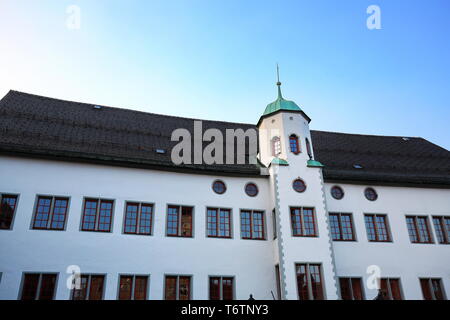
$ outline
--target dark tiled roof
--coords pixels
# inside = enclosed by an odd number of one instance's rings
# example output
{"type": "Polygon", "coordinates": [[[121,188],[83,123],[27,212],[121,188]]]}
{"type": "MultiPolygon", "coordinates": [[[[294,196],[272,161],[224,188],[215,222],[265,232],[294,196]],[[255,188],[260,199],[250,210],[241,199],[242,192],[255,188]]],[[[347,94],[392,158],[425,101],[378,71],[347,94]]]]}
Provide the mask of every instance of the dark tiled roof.
{"type": "Polygon", "coordinates": [[[323,171],[325,180],[360,181],[379,183],[393,183],[450,185],[450,152],[422,138],[363,135],[316,131],[311,131],[314,147],[315,157],[326,166],[323,171]],[[358,165],[363,168],[358,169],[353,166],[358,165]]]}
{"type": "MultiPolygon", "coordinates": [[[[260,174],[260,164],[227,165],[189,165],[175,166],[170,159],[171,149],[177,143],[170,141],[172,130],[179,128],[185,128],[192,132],[194,119],[147,113],[124,109],[105,107],[99,110],[94,108],[95,105],[60,100],[23,93],[11,90],[0,102],[0,151],[4,153],[29,155],[83,161],[90,161],[109,164],[203,173],[210,173],[231,175],[255,176],[260,174]],[[166,149],[166,154],[158,154],[155,149],[166,149]]],[[[371,136],[315,131],[311,131],[316,159],[325,165],[323,177],[327,180],[380,183],[431,185],[450,185],[450,152],[421,138],[411,138],[407,141],[399,137],[371,136]],[[354,169],[353,164],[360,164],[363,169],[354,169]]],[[[225,129],[253,129],[256,125],[202,120],[203,129],[216,128],[222,131],[225,137],[225,129]]]]}
{"type": "MultiPolygon", "coordinates": [[[[171,160],[171,148],[179,142],[171,142],[171,133],[178,128],[185,128],[193,133],[194,119],[176,117],[102,106],[101,109],[95,109],[97,105],[66,101],[23,93],[11,90],[0,102],[0,151],[83,160],[88,160],[113,164],[172,170],[192,171],[207,173],[221,173],[227,175],[260,175],[260,164],[249,164],[248,157],[245,165],[174,165],[171,160]],[[165,154],[156,153],[156,149],[162,149],[167,150],[165,154]]],[[[202,121],[203,130],[210,128],[216,128],[222,131],[225,138],[225,129],[244,129],[255,128],[254,125],[213,121],[202,121]]]]}

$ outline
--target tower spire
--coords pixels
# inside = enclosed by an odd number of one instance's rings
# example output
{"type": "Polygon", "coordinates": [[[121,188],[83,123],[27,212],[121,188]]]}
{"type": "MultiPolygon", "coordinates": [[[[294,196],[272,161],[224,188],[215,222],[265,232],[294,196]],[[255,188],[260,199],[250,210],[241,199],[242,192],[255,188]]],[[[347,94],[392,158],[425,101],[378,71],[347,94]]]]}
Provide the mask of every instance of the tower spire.
{"type": "MultiPolygon", "coordinates": [[[[298,111],[302,112],[301,108],[294,102],[289,100],[284,99],[281,92],[281,87],[279,67],[278,62],[276,65],[277,76],[277,80],[276,84],[278,88],[278,96],[276,100],[271,103],[267,105],[263,115],[263,117],[281,110],[288,111],[298,111]]],[[[311,121],[309,120],[311,119],[307,118],[308,122],[311,121]]],[[[304,117],[307,117],[304,113],[303,112],[304,117]]]]}
{"type": "Polygon", "coordinates": [[[279,74],[279,66],[277,62],[277,81],[276,85],[278,86],[278,99],[282,99],[283,97],[282,98],[281,88],[281,84],[279,74]]]}

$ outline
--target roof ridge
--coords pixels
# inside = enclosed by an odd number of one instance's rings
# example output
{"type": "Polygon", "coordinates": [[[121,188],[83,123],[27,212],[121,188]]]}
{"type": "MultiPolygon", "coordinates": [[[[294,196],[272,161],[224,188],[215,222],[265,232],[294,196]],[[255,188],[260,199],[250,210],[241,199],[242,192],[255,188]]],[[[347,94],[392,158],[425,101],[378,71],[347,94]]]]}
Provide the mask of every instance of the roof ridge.
{"type": "Polygon", "coordinates": [[[256,127],[256,124],[238,122],[224,121],[220,120],[202,119],[197,118],[185,117],[171,115],[156,113],[120,107],[114,107],[100,104],[96,104],[63,99],[45,96],[14,90],[11,89],[0,101],[7,97],[11,93],[15,94],[28,96],[55,101],[58,101],[70,103],[74,103],[89,106],[100,106],[103,108],[108,108],[130,112],[140,113],[149,115],[167,117],[178,119],[183,119],[188,120],[208,122],[215,122],[227,124],[244,125],[249,126],[256,127]]]}
{"type": "MultiPolygon", "coordinates": [[[[224,124],[237,125],[247,126],[252,127],[256,127],[256,124],[237,122],[226,121],[218,120],[204,119],[185,117],[164,114],[149,112],[138,110],[119,107],[115,107],[104,105],[68,100],[40,95],[25,92],[11,89],[0,101],[4,101],[5,98],[10,95],[15,95],[32,97],[52,101],[56,101],[81,105],[90,106],[90,107],[97,106],[101,106],[102,108],[106,108],[139,114],[143,114],[153,116],[194,121],[212,122],[224,124]]],[[[352,133],[332,131],[316,130],[311,130],[312,133],[316,132],[321,133],[341,135],[365,137],[388,138],[399,138],[420,139],[432,144],[436,146],[445,151],[449,151],[443,147],[436,144],[422,137],[416,137],[397,135],[398,136],[384,135],[365,134],[359,133],[352,133]]]]}
{"type": "MultiPolygon", "coordinates": [[[[95,111],[93,104],[58,99],[15,91],[10,91],[0,102],[0,154],[97,163],[103,164],[187,172],[185,168],[178,167],[171,160],[170,153],[174,144],[169,137],[174,128],[185,128],[193,135],[193,122],[197,119],[157,114],[135,110],[104,106],[104,112],[95,111]],[[165,153],[156,152],[157,147],[163,149],[165,153]]],[[[365,183],[369,181],[404,183],[416,183],[420,185],[444,185],[450,189],[450,152],[445,149],[422,138],[413,138],[408,142],[403,140],[398,136],[381,136],[312,130],[311,135],[313,140],[316,159],[325,165],[324,172],[324,180],[358,181],[365,183]],[[363,169],[354,169],[355,162],[361,164],[363,169]]],[[[221,175],[260,176],[261,172],[258,166],[247,161],[247,156],[244,164],[218,164],[213,166],[192,164],[190,168],[195,170],[190,172],[221,175]]],[[[209,120],[205,120],[204,127],[216,127],[224,134],[227,128],[256,129],[256,125],[209,120]]]]}
{"type": "Polygon", "coordinates": [[[427,141],[429,141],[421,137],[413,137],[404,135],[394,136],[389,135],[371,134],[354,133],[340,132],[334,131],[314,130],[310,130],[311,132],[326,133],[336,134],[343,135],[363,136],[368,137],[374,137],[393,138],[401,138],[418,139],[422,139],[427,141]]]}

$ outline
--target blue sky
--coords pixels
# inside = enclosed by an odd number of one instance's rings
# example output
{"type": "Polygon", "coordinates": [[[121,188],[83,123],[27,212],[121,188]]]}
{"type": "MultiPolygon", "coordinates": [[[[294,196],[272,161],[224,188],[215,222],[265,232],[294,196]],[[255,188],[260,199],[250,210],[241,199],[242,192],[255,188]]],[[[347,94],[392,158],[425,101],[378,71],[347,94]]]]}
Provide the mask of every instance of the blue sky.
{"type": "Polygon", "coordinates": [[[311,129],[354,133],[405,136],[421,136],[450,150],[450,0],[397,0],[393,1],[365,0],[264,1],[260,0],[223,1],[213,0],[155,1],[121,0],[1,0],[0,7],[0,97],[12,89],[58,98],[181,116],[237,122],[256,123],[267,104],[276,98],[276,63],[280,64],[283,96],[298,103],[312,119],[311,129]],[[366,28],[367,7],[374,4],[381,8],[381,30],[370,30],[366,28]],[[81,23],[79,31],[66,28],[66,8],[75,4],[81,9],[81,23]]]}

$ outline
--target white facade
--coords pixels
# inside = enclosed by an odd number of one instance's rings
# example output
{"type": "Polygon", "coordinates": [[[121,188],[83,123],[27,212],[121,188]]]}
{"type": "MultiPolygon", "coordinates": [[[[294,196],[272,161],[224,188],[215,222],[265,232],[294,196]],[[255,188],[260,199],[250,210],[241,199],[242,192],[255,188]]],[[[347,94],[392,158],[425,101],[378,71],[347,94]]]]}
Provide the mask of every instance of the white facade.
{"type": "MultiPolygon", "coordinates": [[[[148,299],[164,299],[164,275],[188,275],[192,277],[191,289],[192,299],[209,299],[209,276],[225,276],[234,278],[234,299],[247,299],[251,293],[257,299],[271,299],[277,295],[276,264],[281,269],[280,294],[283,299],[299,299],[295,264],[319,264],[321,271],[325,299],[340,299],[339,277],[352,277],[370,280],[366,269],[374,264],[380,268],[381,277],[399,278],[404,299],[423,299],[419,278],[441,278],[444,290],[450,295],[450,246],[436,243],[426,244],[414,244],[410,241],[405,220],[405,215],[450,216],[450,189],[373,186],[379,195],[377,201],[368,201],[364,196],[365,184],[337,184],[346,192],[342,200],[331,198],[330,190],[334,183],[324,182],[321,167],[307,165],[309,158],[304,138],[311,140],[308,121],[301,113],[278,112],[260,121],[260,161],[269,168],[269,175],[253,178],[180,173],[102,165],[7,156],[0,156],[0,194],[17,194],[18,201],[11,230],[0,230],[0,299],[19,299],[23,274],[28,272],[59,273],[55,299],[70,299],[67,268],[72,265],[80,266],[81,273],[106,275],[104,299],[117,299],[120,274],[149,275],[148,299]],[[70,197],[65,231],[33,230],[32,223],[37,197],[44,195],[70,197]],[[108,233],[80,231],[84,198],[97,198],[114,200],[112,231],[108,233]],[[123,234],[124,214],[126,201],[154,203],[154,215],[152,236],[123,234]],[[168,205],[194,206],[192,238],[167,237],[166,232],[168,205]],[[232,212],[232,239],[208,238],[206,232],[206,207],[227,208],[232,212]],[[240,212],[243,208],[264,211],[265,240],[241,239],[240,212]],[[314,208],[317,237],[294,237],[290,212],[291,207],[305,207],[314,208]],[[328,213],[352,213],[356,242],[338,242],[331,239],[328,213]],[[392,242],[369,242],[363,214],[387,214],[392,242]],[[287,161],[288,165],[274,164],[270,141],[275,136],[280,136],[281,152],[278,157],[287,161]],[[289,137],[293,133],[299,137],[301,153],[295,155],[289,151],[289,137]],[[222,195],[214,193],[210,187],[217,178],[224,181],[228,190],[222,195]],[[248,197],[243,190],[248,182],[254,182],[260,191],[256,197],[248,197]],[[306,191],[299,193],[293,190],[292,183],[298,177],[307,185],[306,191]],[[273,225],[273,209],[277,224],[273,225]],[[278,236],[274,240],[274,228],[278,236]]],[[[378,291],[364,286],[365,299],[373,299],[378,291]]],[[[436,239],[435,230],[430,220],[431,234],[436,239]]]]}
{"type": "Polygon", "coordinates": [[[306,139],[311,140],[308,122],[301,114],[281,112],[263,119],[259,127],[261,151],[261,160],[266,166],[270,166],[271,180],[271,189],[274,190],[275,197],[274,201],[277,214],[278,230],[277,246],[280,254],[279,263],[281,272],[283,276],[281,281],[282,295],[285,299],[298,299],[299,295],[297,286],[295,264],[300,263],[308,263],[321,264],[324,284],[324,296],[328,299],[334,299],[338,298],[335,276],[327,219],[321,172],[320,168],[307,167],[307,161],[309,157],[306,151],[306,139]],[[309,207],[315,209],[315,220],[318,237],[294,237],[291,225],[290,207],[309,207]],[[287,160],[289,166],[275,165],[269,165],[274,158],[270,146],[273,137],[279,137],[281,142],[281,151],[279,158],[287,160]],[[304,139],[299,139],[300,149],[304,151],[296,155],[289,151],[289,136],[293,134],[304,139]],[[307,184],[306,192],[300,193],[293,190],[292,183],[297,178],[301,179],[307,184]]]}
{"type": "MultiPolygon", "coordinates": [[[[59,272],[57,299],[69,299],[70,293],[66,286],[66,280],[70,275],[65,272],[69,265],[79,265],[82,273],[106,274],[105,299],[116,299],[118,291],[118,274],[141,274],[150,276],[149,299],[163,299],[164,275],[192,275],[192,299],[208,299],[208,275],[235,276],[235,298],[247,299],[252,292],[258,299],[271,299],[271,290],[275,292],[274,258],[271,241],[245,240],[240,239],[239,209],[247,208],[263,210],[270,219],[267,178],[250,179],[171,173],[166,172],[48,161],[41,161],[18,158],[0,157],[0,170],[2,178],[1,191],[20,195],[12,231],[1,230],[0,269],[3,274],[0,286],[0,299],[18,299],[22,272],[59,272]],[[71,197],[66,231],[30,230],[37,195],[54,195],[71,197]],[[114,214],[112,233],[105,233],[80,231],[83,197],[95,197],[114,200],[114,214]],[[123,217],[125,201],[138,201],[154,203],[155,217],[152,236],[129,235],[123,234],[123,217]],[[194,205],[194,238],[174,238],[166,236],[166,213],[168,204],[194,205]],[[232,208],[232,239],[220,239],[206,238],[206,207],[232,208]],[[212,181],[219,178],[227,183],[227,192],[221,196],[211,191],[212,181]],[[250,180],[259,186],[260,194],[256,197],[247,197],[244,192],[244,187],[250,180]]],[[[271,220],[265,218],[267,231],[272,229],[271,220]]]]}
{"type": "MultiPolygon", "coordinates": [[[[365,282],[371,274],[366,273],[366,268],[371,265],[379,265],[382,278],[400,278],[404,298],[418,300],[423,299],[419,278],[441,278],[448,298],[450,294],[450,258],[449,245],[438,244],[436,240],[436,230],[432,225],[430,229],[435,242],[430,244],[420,243],[411,243],[408,233],[405,215],[428,216],[430,220],[432,216],[450,216],[450,190],[420,188],[392,187],[378,186],[374,187],[379,195],[377,201],[367,201],[363,195],[365,186],[340,184],[346,193],[342,200],[336,200],[331,197],[329,190],[334,184],[325,185],[328,211],[333,212],[352,213],[356,232],[356,242],[333,242],[337,275],[343,277],[363,277],[365,282]],[[368,242],[363,213],[387,214],[392,242],[368,242]]],[[[377,290],[366,290],[366,299],[376,297],[377,290]]]]}

